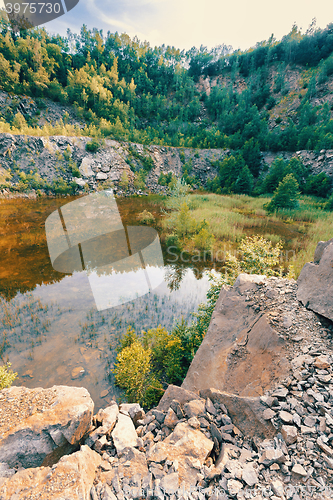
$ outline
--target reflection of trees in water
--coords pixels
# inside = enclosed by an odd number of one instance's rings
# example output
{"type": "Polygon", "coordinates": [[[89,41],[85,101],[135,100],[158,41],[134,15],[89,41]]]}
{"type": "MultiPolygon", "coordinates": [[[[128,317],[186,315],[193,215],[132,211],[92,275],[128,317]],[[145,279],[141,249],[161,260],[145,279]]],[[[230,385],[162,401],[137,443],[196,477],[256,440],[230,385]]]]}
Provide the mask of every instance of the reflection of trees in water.
{"type": "Polygon", "coordinates": [[[166,267],[165,272],[165,280],[170,291],[174,291],[179,289],[182,280],[188,268],[183,265],[176,264],[172,266],[170,266],[170,265],[166,267]]]}
{"type": "Polygon", "coordinates": [[[182,281],[188,269],[191,269],[196,279],[198,280],[202,279],[205,272],[216,268],[216,266],[211,263],[211,265],[207,265],[207,263],[201,263],[196,266],[189,266],[188,264],[184,263],[177,262],[176,264],[165,266],[165,280],[170,291],[175,291],[179,289],[182,281]]]}

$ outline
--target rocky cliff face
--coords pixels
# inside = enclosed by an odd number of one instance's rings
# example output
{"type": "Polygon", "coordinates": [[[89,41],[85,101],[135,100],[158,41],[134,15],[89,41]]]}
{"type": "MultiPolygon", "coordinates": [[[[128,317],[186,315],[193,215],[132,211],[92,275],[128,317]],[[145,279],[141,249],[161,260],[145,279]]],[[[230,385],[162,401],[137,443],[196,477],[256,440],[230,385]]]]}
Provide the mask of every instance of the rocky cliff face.
{"type": "MultiPolygon", "coordinates": [[[[129,181],[129,192],[133,193],[139,191],[134,186],[134,170],[147,167],[147,161],[149,165],[144,191],[159,192],[163,193],[167,189],[158,184],[159,174],[171,172],[177,177],[181,177],[186,165],[191,165],[191,174],[199,179],[204,186],[209,178],[214,178],[218,171],[213,162],[228,155],[231,151],[225,150],[197,150],[186,148],[178,148],[154,146],[144,146],[140,144],[121,143],[113,140],[106,140],[94,154],[86,150],[86,144],[92,140],[86,137],[66,137],[62,136],[40,137],[6,134],[0,134],[0,187],[4,195],[14,188],[19,190],[20,172],[28,175],[35,172],[39,174],[42,180],[50,184],[57,179],[64,179],[67,184],[75,182],[78,190],[88,188],[93,190],[107,188],[112,184],[121,193],[120,181],[125,171],[129,181]]],[[[333,176],[333,150],[323,150],[319,153],[312,151],[301,151],[296,153],[310,168],[314,174],[325,171],[329,176],[333,176]]],[[[278,155],[288,160],[295,154],[286,152],[276,153],[264,152],[262,156],[262,166],[266,163],[270,165],[278,155]]],[[[36,181],[35,191],[40,187],[43,192],[43,186],[36,181]]]]}
{"type": "MultiPolygon", "coordinates": [[[[207,335],[195,357],[182,387],[169,386],[157,407],[146,412],[137,404],[114,404],[101,410],[92,418],[92,402],[84,389],[77,388],[27,389],[15,387],[0,392],[1,432],[0,451],[0,500],[54,500],[118,500],[146,498],[159,499],[193,498],[198,500],[266,498],[288,500],[311,499],[324,500],[332,497],[331,481],[333,466],[333,389],[332,350],[333,328],[330,318],[331,304],[324,299],[320,317],[296,299],[304,283],[242,274],[233,287],[221,291],[207,335]],[[58,450],[58,458],[64,452],[63,443],[81,445],[81,450],[62,457],[57,463],[45,461],[45,437],[53,444],[50,451],[58,450]],[[27,439],[27,447],[18,448],[23,431],[27,439]]],[[[321,242],[316,251],[317,266],[332,253],[333,242],[321,242]]],[[[325,280],[318,294],[325,298],[325,280]]],[[[321,267],[321,275],[330,271],[321,267]]]]}

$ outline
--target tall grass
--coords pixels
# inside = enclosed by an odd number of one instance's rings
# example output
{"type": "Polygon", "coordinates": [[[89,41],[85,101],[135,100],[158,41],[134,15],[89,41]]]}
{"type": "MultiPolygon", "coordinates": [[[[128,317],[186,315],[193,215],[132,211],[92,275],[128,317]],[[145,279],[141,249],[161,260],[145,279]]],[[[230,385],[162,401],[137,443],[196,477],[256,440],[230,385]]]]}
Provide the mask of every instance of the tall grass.
{"type": "MultiPolygon", "coordinates": [[[[188,197],[188,203],[191,210],[191,216],[198,222],[204,218],[210,225],[210,229],[216,239],[214,251],[229,244],[229,248],[235,248],[242,238],[246,235],[261,235],[275,244],[281,240],[284,244],[284,249],[293,251],[289,254],[289,264],[293,264],[297,278],[305,263],[312,260],[317,243],[321,240],[327,240],[333,237],[333,214],[322,209],[320,199],[307,196],[301,196],[299,208],[292,210],[282,210],[274,214],[268,215],[263,207],[270,199],[266,197],[255,198],[244,195],[237,195],[225,196],[209,193],[207,194],[194,194],[188,197]]],[[[164,231],[172,230],[176,214],[171,212],[163,222],[164,231]]],[[[173,209],[172,202],[166,200],[162,201],[168,209],[173,209]]]]}

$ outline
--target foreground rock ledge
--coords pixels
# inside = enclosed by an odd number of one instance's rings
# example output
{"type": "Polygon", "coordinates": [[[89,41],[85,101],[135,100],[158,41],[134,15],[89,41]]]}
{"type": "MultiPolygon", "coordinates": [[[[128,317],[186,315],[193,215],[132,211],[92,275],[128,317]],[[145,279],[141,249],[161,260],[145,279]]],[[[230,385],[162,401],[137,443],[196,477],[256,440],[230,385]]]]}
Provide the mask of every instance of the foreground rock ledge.
{"type": "Polygon", "coordinates": [[[38,388],[32,389],[14,386],[0,391],[0,463],[5,462],[11,467],[37,467],[41,465],[53,465],[61,456],[74,450],[78,445],[83,436],[90,430],[92,420],[94,404],[88,392],[85,388],[57,386],[47,389],[38,388]]]}
{"type": "Polygon", "coordinates": [[[90,500],[90,493],[95,476],[97,466],[101,463],[101,456],[87,446],[82,446],[81,450],[69,456],[62,457],[58,463],[52,467],[42,467],[31,469],[20,470],[11,478],[4,481],[0,487],[0,500],[38,500],[90,500]]]}

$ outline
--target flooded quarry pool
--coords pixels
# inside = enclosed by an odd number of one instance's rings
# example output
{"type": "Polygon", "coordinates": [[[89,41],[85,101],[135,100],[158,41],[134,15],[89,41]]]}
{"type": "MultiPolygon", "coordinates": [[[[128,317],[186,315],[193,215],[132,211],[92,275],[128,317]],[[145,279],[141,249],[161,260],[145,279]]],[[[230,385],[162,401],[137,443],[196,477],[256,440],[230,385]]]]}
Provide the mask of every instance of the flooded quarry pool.
{"type": "MultiPolygon", "coordinates": [[[[207,272],[208,268],[204,266],[198,271],[183,264],[179,266],[169,262],[166,250],[163,246],[161,256],[151,255],[135,248],[138,237],[131,241],[133,253],[125,261],[133,263],[129,267],[124,265],[112,282],[105,281],[112,272],[96,272],[94,261],[101,250],[110,248],[112,241],[104,239],[103,245],[96,244],[97,224],[95,219],[89,231],[94,231],[95,244],[89,247],[79,244],[80,251],[78,255],[85,258],[84,267],[80,269],[81,260],[72,256],[66,259],[72,267],[60,273],[61,263],[58,257],[52,262],[52,245],[56,246],[53,257],[65,241],[69,241],[71,236],[69,228],[74,219],[68,218],[68,207],[79,207],[74,216],[80,214],[80,203],[85,205],[86,196],[79,198],[62,198],[33,200],[27,199],[0,199],[0,351],[2,362],[11,361],[13,370],[20,375],[15,384],[30,387],[49,387],[55,384],[83,386],[88,389],[98,408],[119,395],[111,371],[114,365],[118,340],[130,324],[138,332],[161,325],[169,330],[181,318],[188,322],[200,303],[205,300],[209,284],[207,272]],[[153,265],[146,264],[140,274],[134,261],[140,263],[139,254],[154,260],[153,265]],[[57,221],[52,227],[53,243],[48,242],[45,221],[57,221]],[[105,296],[110,288],[115,289],[110,302],[105,302],[105,296]],[[61,225],[66,219],[68,227],[64,234],[60,234],[61,225]],[[132,272],[135,283],[128,278],[132,272]],[[136,278],[140,275],[145,286],[136,278]],[[93,277],[97,283],[97,288],[92,282],[93,277]],[[148,278],[148,288],[144,277],[148,278]]],[[[137,215],[146,208],[158,219],[161,215],[158,203],[151,203],[149,198],[117,199],[118,214],[117,219],[126,229],[126,235],[131,239],[138,224],[137,215]]],[[[89,239],[89,234],[83,235],[87,228],[76,221],[81,240],[89,239]]],[[[151,228],[139,226],[147,231],[151,228]]],[[[153,242],[153,234],[148,243],[153,242]]]]}

